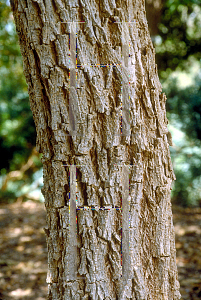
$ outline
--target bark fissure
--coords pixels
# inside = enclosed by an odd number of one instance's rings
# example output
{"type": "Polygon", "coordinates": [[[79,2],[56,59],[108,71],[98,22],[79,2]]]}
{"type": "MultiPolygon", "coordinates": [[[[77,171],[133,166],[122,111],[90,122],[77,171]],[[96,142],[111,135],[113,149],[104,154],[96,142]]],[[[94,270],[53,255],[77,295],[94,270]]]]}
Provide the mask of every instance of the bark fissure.
{"type": "Polygon", "coordinates": [[[20,43],[30,100],[37,132],[37,150],[43,154],[44,178],[43,192],[47,213],[48,274],[47,279],[49,286],[48,299],[56,300],[61,299],[98,299],[176,300],[180,298],[175,258],[174,232],[170,198],[171,182],[175,179],[169,152],[169,136],[165,108],[166,97],[162,92],[155,63],[155,54],[148,31],[143,0],[132,1],[104,0],[100,1],[80,0],[38,0],[32,1],[18,0],[11,2],[20,43]],[[77,165],[76,209],[77,221],[77,235],[72,242],[72,198],[75,194],[70,183],[70,165],[77,165]],[[77,66],[75,60],[75,46],[71,45],[75,28],[72,21],[76,22],[77,39],[77,66]],[[123,165],[130,165],[129,182],[125,183],[126,170],[123,165]],[[77,125],[77,134],[71,134],[72,119],[77,125]],[[71,249],[77,249],[77,264],[75,268],[75,256],[71,249]],[[76,277],[71,277],[76,268],[76,277]],[[129,192],[124,188],[129,185],[129,192]],[[121,266],[121,250],[123,265],[121,266]],[[124,202],[127,196],[129,202],[124,202]]]}

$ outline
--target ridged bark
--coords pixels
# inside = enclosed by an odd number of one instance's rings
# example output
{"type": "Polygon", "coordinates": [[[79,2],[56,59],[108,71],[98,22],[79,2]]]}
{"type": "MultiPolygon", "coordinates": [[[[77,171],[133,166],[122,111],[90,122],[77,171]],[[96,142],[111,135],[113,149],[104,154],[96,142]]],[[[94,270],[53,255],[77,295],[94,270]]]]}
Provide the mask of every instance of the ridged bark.
{"type": "Polygon", "coordinates": [[[19,0],[12,0],[11,3],[23,58],[25,76],[27,81],[31,107],[37,131],[37,150],[43,154],[44,182],[43,192],[47,212],[48,274],[47,280],[49,285],[48,299],[60,300],[101,299],[175,300],[180,298],[176,264],[175,241],[170,198],[171,183],[175,178],[170,158],[169,147],[170,135],[168,131],[165,106],[166,97],[162,92],[155,63],[155,54],[148,30],[143,0],[19,0]],[[73,210],[75,191],[77,195],[77,242],[73,243],[71,233],[75,233],[76,221],[69,222],[73,210]],[[76,268],[72,248],[76,251],[77,264],[76,268]],[[73,60],[73,52],[77,51],[77,61],[73,60]],[[76,176],[74,164],[77,168],[77,188],[75,180],[76,176]],[[72,129],[76,125],[77,133],[72,134],[72,129]],[[77,32],[77,50],[74,44],[77,32]],[[75,271],[75,279],[70,275],[75,271]],[[74,21],[82,23],[68,23],[74,21]]]}

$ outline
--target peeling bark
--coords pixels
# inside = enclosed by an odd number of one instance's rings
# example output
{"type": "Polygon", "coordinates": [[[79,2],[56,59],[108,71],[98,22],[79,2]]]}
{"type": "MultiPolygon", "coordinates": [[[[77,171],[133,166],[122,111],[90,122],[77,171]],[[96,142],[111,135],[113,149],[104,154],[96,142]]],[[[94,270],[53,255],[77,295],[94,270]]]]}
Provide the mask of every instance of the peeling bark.
{"type": "Polygon", "coordinates": [[[149,35],[144,6],[144,1],[98,0],[12,0],[11,4],[18,34],[24,66],[24,73],[27,81],[31,107],[37,131],[37,150],[43,154],[44,183],[43,192],[47,213],[48,274],[47,279],[49,286],[48,299],[57,300],[100,299],[175,300],[180,298],[177,274],[175,246],[170,197],[171,183],[175,178],[170,158],[169,145],[170,135],[168,131],[165,107],[166,98],[162,91],[157,72],[154,49],[149,35]]]}

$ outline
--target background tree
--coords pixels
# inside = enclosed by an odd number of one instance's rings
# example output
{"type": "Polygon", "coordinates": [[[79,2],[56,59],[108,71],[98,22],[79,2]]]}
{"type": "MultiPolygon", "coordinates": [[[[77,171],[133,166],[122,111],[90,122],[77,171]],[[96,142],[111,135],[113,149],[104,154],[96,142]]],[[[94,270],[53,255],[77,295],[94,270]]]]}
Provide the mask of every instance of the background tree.
{"type": "Polygon", "coordinates": [[[157,61],[159,66],[163,86],[168,98],[167,106],[168,116],[171,125],[170,129],[173,135],[174,146],[171,150],[174,166],[175,173],[177,178],[173,190],[173,198],[175,202],[182,205],[191,206],[199,205],[201,198],[201,191],[200,187],[201,179],[201,144],[200,139],[201,117],[200,104],[201,106],[201,96],[200,92],[201,82],[201,75],[200,71],[201,63],[200,41],[201,11],[199,1],[167,1],[164,6],[162,15],[161,24],[159,24],[159,30],[158,41],[155,42],[158,55],[157,61]]]}
{"type": "Polygon", "coordinates": [[[170,157],[168,140],[171,136],[168,132],[165,105],[166,98],[160,85],[154,58],[155,54],[149,34],[143,1],[128,2],[120,1],[79,1],[49,1],[47,6],[43,1],[11,1],[23,59],[24,71],[28,86],[29,96],[37,133],[37,150],[43,154],[44,184],[43,191],[47,213],[48,271],[49,294],[48,299],[118,299],[179,299],[175,254],[174,233],[170,200],[171,183],[174,178],[170,157]],[[72,214],[77,203],[77,246],[72,240],[76,224],[72,214]],[[75,165],[77,164],[77,202],[75,197],[75,165]],[[72,250],[77,250],[78,270],[75,269],[75,258],[72,250]],[[128,174],[126,165],[130,166],[130,181],[128,174]],[[122,278],[121,275],[121,246],[122,248],[122,278]],[[77,49],[75,44],[77,31],[77,49]],[[69,168],[71,176],[69,185],[69,168]]]}
{"type": "Polygon", "coordinates": [[[146,4],[148,20],[150,31],[156,50],[156,59],[161,79],[162,78],[167,78],[167,75],[173,70],[179,67],[185,70],[188,59],[193,56],[195,58],[199,60],[201,56],[200,46],[201,36],[200,29],[201,23],[200,18],[201,14],[200,1],[196,0],[191,1],[187,0],[160,0],[154,1],[150,0],[146,0],[146,4]]]}
{"type": "Polygon", "coordinates": [[[1,1],[0,6],[0,39],[1,43],[0,60],[0,149],[2,158],[0,164],[0,182],[2,182],[0,193],[0,197],[1,201],[11,201],[22,195],[26,195],[30,190],[30,186],[34,180],[38,180],[38,172],[41,167],[39,156],[34,149],[36,141],[36,133],[32,113],[30,109],[26,82],[23,74],[22,61],[21,55],[12,15],[11,10],[6,1],[1,1]]]}
{"type": "MultiPolygon", "coordinates": [[[[200,127],[201,123],[198,110],[199,108],[200,96],[197,92],[199,86],[200,54],[199,50],[201,10],[199,4],[195,1],[158,1],[146,0],[146,11],[150,33],[156,49],[156,57],[158,65],[159,75],[164,90],[168,97],[167,106],[168,118],[170,122],[170,130],[173,135],[173,142],[175,146],[170,149],[174,164],[175,173],[177,178],[172,193],[173,199],[180,205],[198,205],[201,198],[199,168],[201,156],[198,152],[199,140],[193,126],[193,118],[196,113],[196,127],[200,127]],[[188,126],[191,130],[190,134],[184,130],[186,126],[184,122],[187,118],[180,118],[181,109],[176,109],[176,102],[183,102],[183,95],[187,92],[188,98],[185,102],[185,111],[188,116],[188,126]],[[176,50],[181,48],[179,42],[186,49],[192,48],[186,57],[180,55],[184,52],[176,50]],[[191,100],[195,93],[197,101],[196,108],[191,100]],[[186,173],[188,168],[188,177],[183,174],[184,167],[186,173]],[[185,91],[187,85],[192,94],[185,91]],[[198,165],[195,172],[194,164],[198,165]],[[176,80],[177,84],[171,84],[176,80]]],[[[32,197],[39,197],[42,179],[42,172],[39,157],[34,149],[36,135],[32,115],[29,109],[27,87],[22,75],[22,61],[11,12],[7,1],[3,0],[0,4],[0,29],[1,51],[0,80],[0,143],[3,159],[0,164],[1,173],[0,177],[1,187],[0,197],[1,201],[13,201],[20,196],[24,199],[32,197]]]]}
{"type": "Polygon", "coordinates": [[[201,191],[200,187],[201,179],[201,143],[200,139],[201,117],[201,78],[199,70],[195,70],[195,65],[199,69],[199,64],[193,64],[188,73],[175,71],[163,84],[165,90],[166,90],[169,101],[167,106],[169,119],[171,124],[169,128],[173,135],[174,147],[171,147],[171,154],[177,179],[173,189],[173,200],[178,204],[185,206],[198,206],[201,198],[201,191]]]}
{"type": "Polygon", "coordinates": [[[153,42],[156,49],[156,59],[163,88],[168,98],[167,105],[168,118],[170,122],[169,128],[173,136],[173,147],[171,147],[171,155],[173,160],[175,173],[177,179],[174,185],[172,195],[174,203],[187,206],[198,206],[201,199],[201,191],[200,187],[201,179],[201,148],[200,139],[201,117],[200,109],[201,101],[200,86],[201,88],[201,75],[200,71],[201,65],[200,38],[201,16],[200,1],[179,1],[175,0],[159,1],[146,0],[146,7],[149,26],[153,42]]]}

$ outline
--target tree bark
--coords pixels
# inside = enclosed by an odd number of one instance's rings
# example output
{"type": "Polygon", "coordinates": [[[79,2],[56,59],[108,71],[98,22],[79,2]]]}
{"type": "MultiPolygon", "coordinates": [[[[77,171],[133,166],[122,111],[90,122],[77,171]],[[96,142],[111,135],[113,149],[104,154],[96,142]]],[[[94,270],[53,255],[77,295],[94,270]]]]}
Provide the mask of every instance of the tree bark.
{"type": "Polygon", "coordinates": [[[176,262],[175,241],[170,198],[171,183],[175,178],[169,152],[169,137],[165,106],[166,99],[159,82],[155,60],[155,54],[148,30],[143,0],[93,0],[12,0],[11,4],[18,34],[22,54],[30,101],[37,132],[37,149],[43,156],[44,183],[43,192],[47,214],[48,273],[47,280],[49,286],[48,299],[58,300],[83,299],[116,299],[161,300],[180,299],[176,262]]]}

